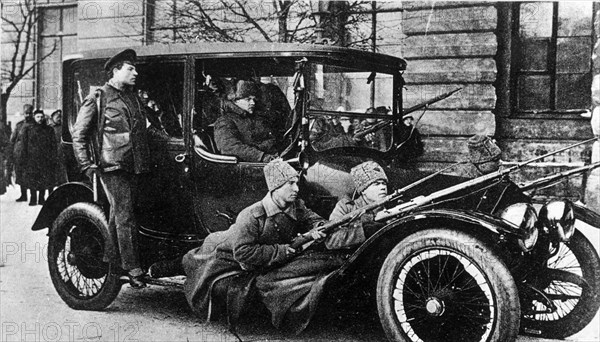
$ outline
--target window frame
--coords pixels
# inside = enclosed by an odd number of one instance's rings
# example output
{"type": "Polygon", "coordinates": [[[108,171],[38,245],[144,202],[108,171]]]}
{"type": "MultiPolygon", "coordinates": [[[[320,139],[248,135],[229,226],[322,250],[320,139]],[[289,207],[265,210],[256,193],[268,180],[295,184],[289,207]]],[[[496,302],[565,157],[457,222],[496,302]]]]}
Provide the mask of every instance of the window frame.
{"type": "MultiPolygon", "coordinates": [[[[510,76],[510,87],[512,90],[510,94],[510,104],[511,112],[520,115],[530,116],[540,114],[580,114],[585,112],[592,106],[590,93],[589,99],[584,107],[576,108],[559,108],[559,95],[557,92],[557,81],[560,75],[579,75],[590,78],[590,87],[593,74],[592,51],[590,51],[589,61],[589,68],[586,73],[576,72],[559,72],[557,67],[558,59],[558,40],[566,38],[573,38],[588,37],[584,35],[559,36],[558,28],[559,26],[559,2],[549,2],[552,6],[551,36],[547,38],[548,44],[546,60],[547,70],[543,71],[525,71],[521,70],[522,63],[521,56],[524,50],[520,33],[521,25],[521,7],[532,2],[515,2],[512,7],[511,45],[510,76]],[[550,80],[548,93],[549,99],[549,108],[540,108],[526,109],[522,108],[520,101],[521,94],[520,87],[520,80],[523,75],[532,76],[538,75],[543,76],[548,76],[550,80]]],[[[591,29],[591,33],[589,37],[593,45],[595,41],[593,24],[595,19],[595,11],[590,22],[591,29]]],[[[594,10],[597,4],[592,4],[594,10]]]]}

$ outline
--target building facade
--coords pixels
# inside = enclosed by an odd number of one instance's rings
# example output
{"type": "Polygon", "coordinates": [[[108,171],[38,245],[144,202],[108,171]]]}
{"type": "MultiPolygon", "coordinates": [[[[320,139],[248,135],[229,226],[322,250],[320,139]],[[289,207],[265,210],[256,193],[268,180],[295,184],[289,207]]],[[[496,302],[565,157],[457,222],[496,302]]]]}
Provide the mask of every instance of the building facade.
{"type": "MultiPolygon", "coordinates": [[[[513,162],[529,159],[578,141],[598,135],[600,111],[600,69],[598,39],[600,35],[599,4],[594,2],[491,2],[479,1],[426,2],[370,1],[345,13],[344,21],[357,21],[334,41],[406,58],[408,62],[405,78],[404,106],[409,107],[461,86],[461,91],[434,105],[418,119],[427,151],[420,161],[431,170],[468,158],[467,139],[474,134],[483,134],[495,137],[503,152],[502,161],[513,162]]],[[[8,103],[8,121],[21,120],[13,116],[25,102],[49,110],[61,107],[61,59],[80,50],[110,47],[127,47],[174,42],[198,43],[219,38],[193,29],[194,23],[184,0],[132,0],[126,1],[100,0],[41,0],[36,2],[39,17],[34,46],[26,57],[30,64],[51,52],[55,51],[18,84],[8,103]]],[[[248,41],[282,38],[277,31],[282,29],[276,20],[266,14],[277,10],[257,1],[248,3],[249,7],[268,33],[236,21],[227,10],[218,6],[208,7],[216,19],[238,29],[230,32],[231,40],[241,36],[248,41]]],[[[517,180],[527,180],[547,173],[573,168],[598,159],[598,141],[593,149],[588,145],[566,151],[528,167],[517,175],[517,180]]],[[[320,38],[328,38],[332,31],[318,25],[319,19],[333,11],[332,2],[301,2],[290,11],[312,11],[311,17],[291,12],[287,18],[288,26],[304,27],[320,38]],[[306,19],[317,23],[314,27],[302,23],[306,19]]],[[[600,209],[599,170],[587,176],[577,177],[552,189],[556,192],[593,204],[600,209]]],[[[11,45],[11,28],[3,22],[2,45],[2,64],[10,63],[11,45]]],[[[19,16],[15,3],[3,2],[3,15],[19,16]]]]}

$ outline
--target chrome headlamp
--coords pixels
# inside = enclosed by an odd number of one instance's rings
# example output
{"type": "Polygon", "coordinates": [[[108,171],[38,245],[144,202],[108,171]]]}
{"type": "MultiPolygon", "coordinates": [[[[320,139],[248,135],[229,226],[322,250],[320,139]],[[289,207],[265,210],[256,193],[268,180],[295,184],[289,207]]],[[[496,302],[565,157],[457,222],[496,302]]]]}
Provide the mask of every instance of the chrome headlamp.
{"type": "Polygon", "coordinates": [[[524,233],[524,237],[519,239],[519,246],[525,251],[530,251],[535,245],[537,241],[539,233],[536,225],[537,219],[536,209],[531,204],[525,203],[517,203],[507,207],[501,211],[500,216],[503,219],[519,227],[520,231],[524,233]]]}
{"type": "Polygon", "coordinates": [[[543,206],[540,210],[539,216],[541,224],[546,228],[547,228],[553,241],[568,242],[573,235],[575,230],[575,217],[572,203],[568,200],[551,200],[543,206]]]}

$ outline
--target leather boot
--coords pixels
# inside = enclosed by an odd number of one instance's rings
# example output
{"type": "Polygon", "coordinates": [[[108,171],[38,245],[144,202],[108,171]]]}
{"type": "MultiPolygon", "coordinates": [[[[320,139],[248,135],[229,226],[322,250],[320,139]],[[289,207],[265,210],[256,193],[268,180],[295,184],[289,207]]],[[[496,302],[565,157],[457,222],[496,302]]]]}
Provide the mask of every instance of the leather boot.
{"type": "Polygon", "coordinates": [[[40,205],[44,205],[45,203],[45,192],[46,192],[45,190],[41,190],[40,192],[39,190],[38,203],[40,205]]]}
{"type": "Polygon", "coordinates": [[[30,199],[29,206],[33,206],[37,205],[37,192],[36,190],[30,189],[30,199]]]}
{"type": "Polygon", "coordinates": [[[27,188],[21,187],[20,186],[21,196],[17,199],[15,200],[18,202],[22,202],[27,201],[27,188]]]}

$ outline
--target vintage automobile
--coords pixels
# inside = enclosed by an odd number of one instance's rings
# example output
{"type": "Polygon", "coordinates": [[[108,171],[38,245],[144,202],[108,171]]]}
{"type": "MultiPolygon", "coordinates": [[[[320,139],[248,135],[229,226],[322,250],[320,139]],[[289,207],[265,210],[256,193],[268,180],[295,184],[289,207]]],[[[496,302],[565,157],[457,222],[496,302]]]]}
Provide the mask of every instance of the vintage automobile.
{"type": "MultiPolygon", "coordinates": [[[[600,229],[600,215],[583,206],[558,198],[536,206],[526,192],[598,166],[594,165],[519,186],[510,180],[510,173],[521,165],[471,179],[420,170],[411,153],[413,134],[402,123],[405,60],[377,53],[323,45],[205,43],[181,45],[156,45],[136,48],[138,55],[138,87],[163,127],[151,127],[152,171],[140,184],[137,211],[143,267],[178,257],[200,244],[210,232],[227,229],[241,209],[259,200],[267,191],[263,175],[264,163],[247,161],[220,153],[214,141],[213,123],[223,109],[233,79],[251,79],[261,86],[259,113],[273,124],[274,133],[281,140],[280,155],[302,171],[301,196],[310,208],[327,218],[339,198],[352,196],[354,190],[349,170],[368,158],[386,166],[390,189],[398,190],[385,203],[377,219],[387,224],[354,251],[331,279],[327,290],[342,298],[375,302],[383,330],[391,341],[513,341],[520,332],[558,339],[581,331],[599,310],[600,261],[595,248],[575,226],[585,223],[600,229]],[[363,122],[383,122],[366,140],[355,139],[363,122]],[[348,294],[364,294],[361,299],[348,294]]],[[[99,186],[80,174],[73,158],[71,133],[82,99],[106,81],[102,64],[119,50],[108,48],[67,57],[63,63],[63,118],[62,144],[67,158],[69,182],[56,189],[49,197],[31,229],[49,229],[48,267],[54,286],[67,305],[78,310],[100,310],[111,304],[122,287],[120,266],[103,262],[104,249],[117,242],[107,225],[108,204],[99,186]]]]}

